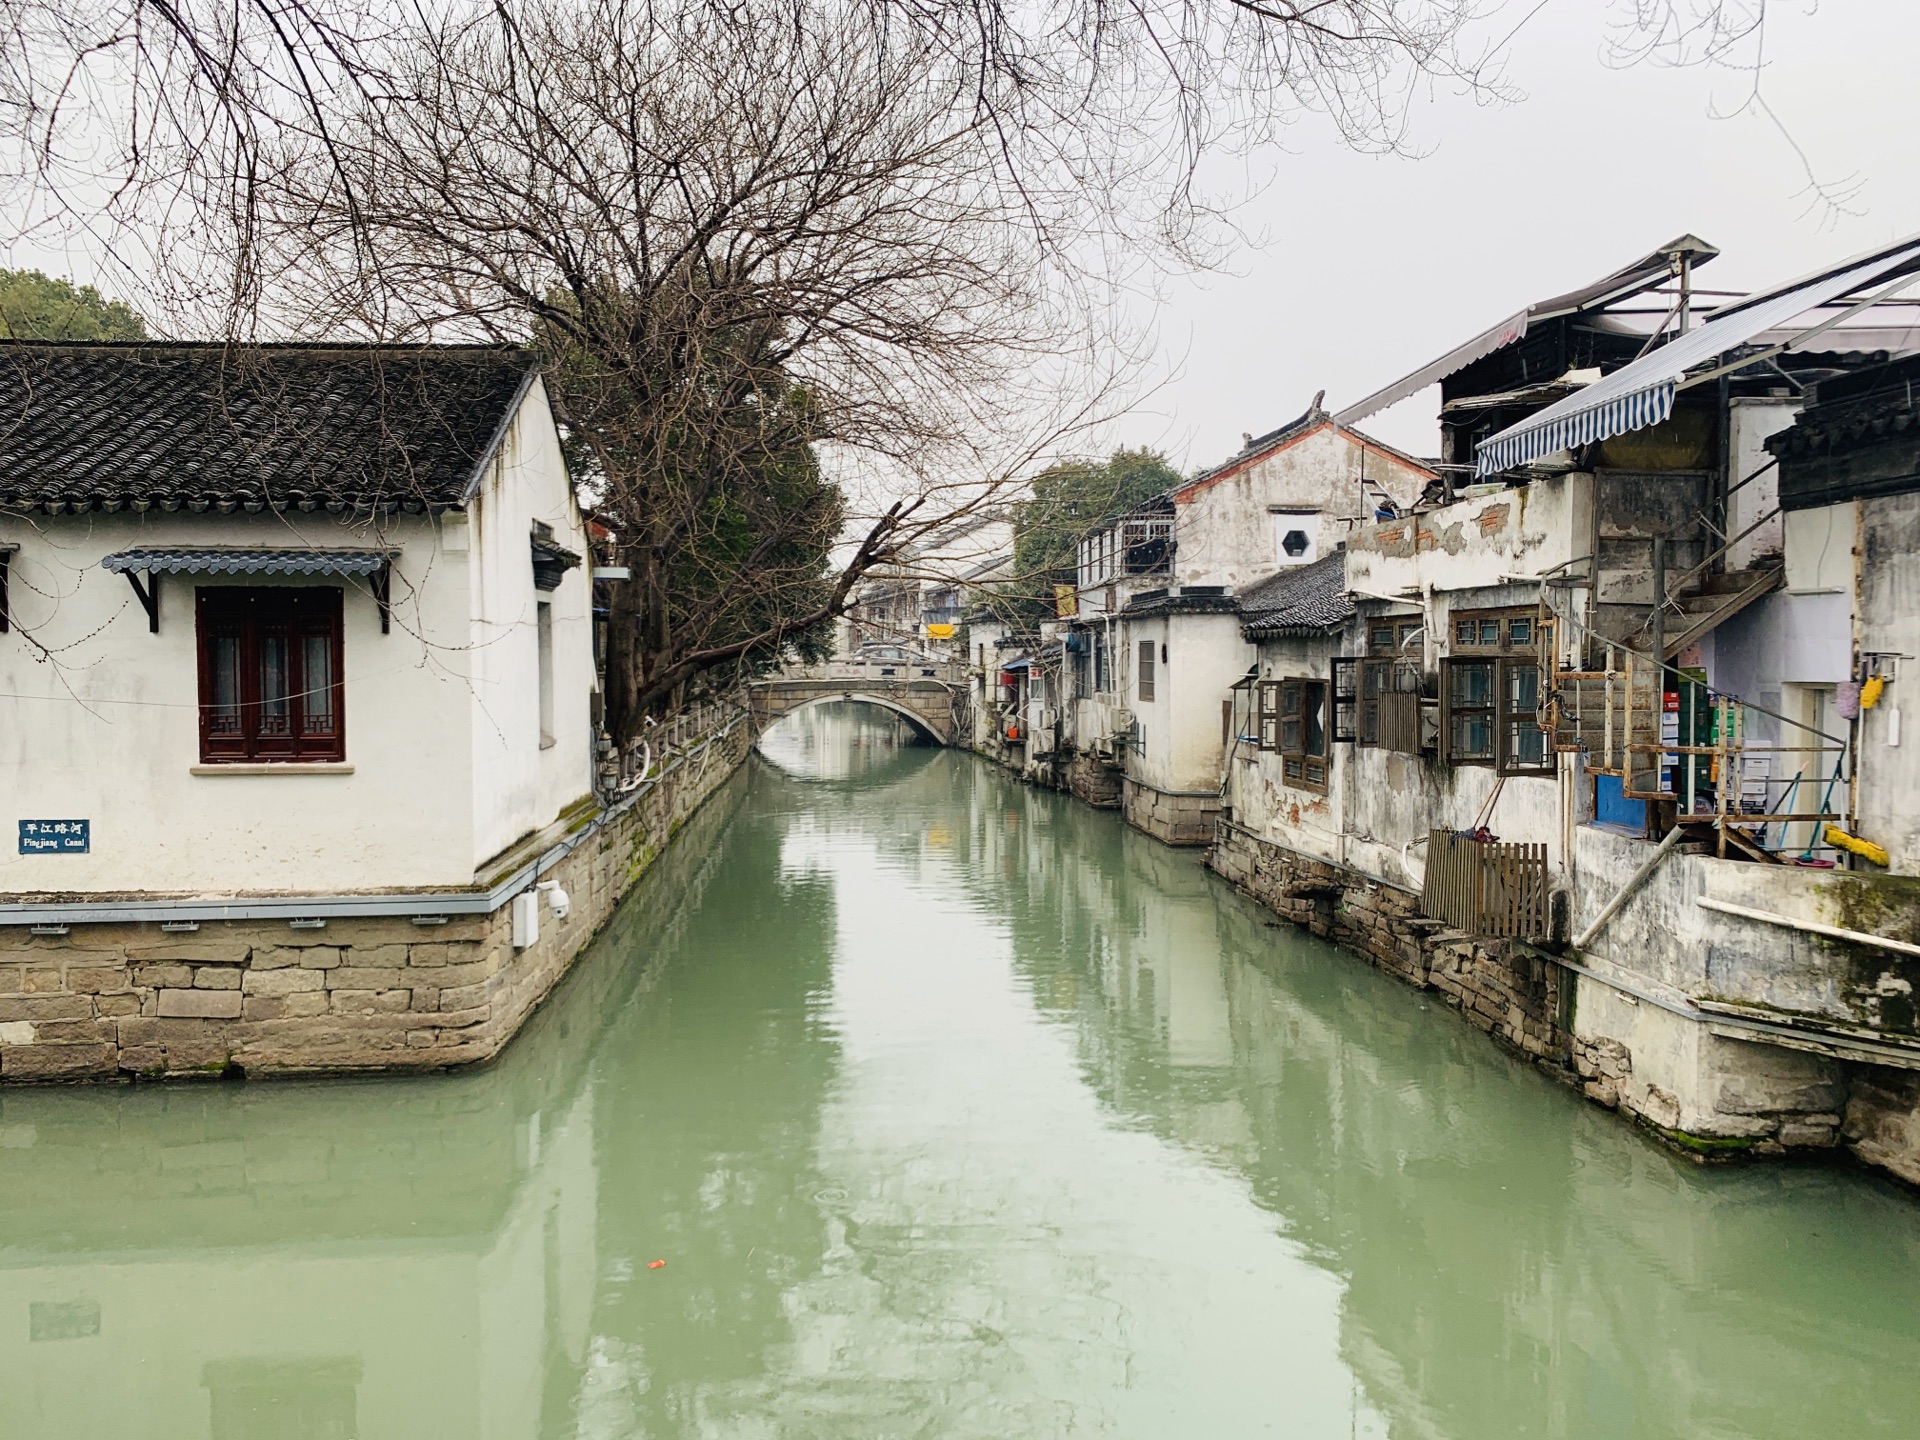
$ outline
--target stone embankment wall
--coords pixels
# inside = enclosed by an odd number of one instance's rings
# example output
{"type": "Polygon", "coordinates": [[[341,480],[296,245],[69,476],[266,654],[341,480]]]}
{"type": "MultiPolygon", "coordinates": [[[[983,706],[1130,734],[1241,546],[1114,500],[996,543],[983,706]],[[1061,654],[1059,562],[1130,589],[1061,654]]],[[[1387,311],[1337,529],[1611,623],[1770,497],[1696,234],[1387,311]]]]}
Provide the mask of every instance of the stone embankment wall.
{"type": "Polygon", "coordinates": [[[591,831],[538,878],[557,881],[570,897],[569,914],[559,920],[542,898],[537,942],[514,949],[510,903],[487,915],[455,916],[426,927],[405,916],[329,919],[323,929],[293,929],[284,921],[205,922],[192,934],[163,933],[157,923],[74,925],[66,936],[34,936],[23,927],[0,927],[0,1080],[21,1081],[240,1073],[251,1075],[442,1069],[487,1060],[501,1051],[695,809],[739,769],[752,739],[743,716],[624,805],[581,821],[591,831]]]}
{"type": "Polygon", "coordinates": [[[1122,801],[1123,779],[1120,771],[1087,751],[1074,750],[1064,767],[1064,779],[1067,790],[1082,802],[1099,809],[1118,809],[1122,801]]]}
{"type": "Polygon", "coordinates": [[[1414,987],[1436,991],[1472,1024],[1532,1058],[1558,1067],[1569,1063],[1568,1038],[1562,1027],[1563,990],[1570,977],[1548,957],[1523,942],[1475,937],[1445,928],[1420,913],[1415,893],[1288,849],[1249,832],[1222,817],[1206,863],[1236,887],[1292,923],[1355,952],[1414,987]]]}
{"type": "Polygon", "coordinates": [[[1177,846],[1202,846],[1214,844],[1216,825],[1223,803],[1217,794],[1193,794],[1161,790],[1128,777],[1124,782],[1121,803],[1122,812],[1128,823],[1166,844],[1177,846]]]}

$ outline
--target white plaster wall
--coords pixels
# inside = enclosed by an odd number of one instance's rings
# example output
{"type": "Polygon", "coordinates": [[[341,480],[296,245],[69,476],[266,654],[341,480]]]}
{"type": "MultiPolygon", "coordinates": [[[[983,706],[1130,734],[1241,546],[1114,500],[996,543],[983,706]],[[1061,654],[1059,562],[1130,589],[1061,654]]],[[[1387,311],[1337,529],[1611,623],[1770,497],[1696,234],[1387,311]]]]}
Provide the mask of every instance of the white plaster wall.
{"type": "Polygon", "coordinates": [[[1854,582],[1853,550],[1856,540],[1856,502],[1844,502],[1836,505],[1789,512],[1783,517],[1786,567],[1785,584],[1790,593],[1851,593],[1854,582]]]}
{"type": "Polygon", "coordinates": [[[1462,500],[1420,515],[1361,527],[1347,541],[1347,576],[1350,588],[1374,595],[1416,594],[1429,585],[1436,590],[1467,589],[1498,584],[1504,575],[1541,576],[1587,556],[1592,529],[1591,476],[1578,472],[1535,481],[1527,486],[1462,500]]]}
{"type": "Polygon", "coordinates": [[[593,673],[585,567],[571,571],[555,593],[556,746],[540,750],[529,527],[534,515],[551,522],[561,543],[586,551],[544,394],[535,386],[467,522],[399,515],[378,529],[319,514],[97,514],[0,518],[0,543],[17,543],[9,595],[17,627],[0,638],[0,894],[333,892],[468,886],[478,861],[547,823],[590,790],[589,698],[593,673]],[[346,757],[352,773],[192,774],[199,760],[194,592],[199,586],[343,584],[346,757]],[[395,547],[392,629],[383,635],[367,583],[326,577],[162,576],[160,633],[153,635],[126,579],[98,568],[104,555],[141,545],[371,545],[395,547]],[[91,820],[91,854],[21,856],[13,853],[18,818],[91,820]]]}
{"type": "Polygon", "coordinates": [[[1350,527],[1342,521],[1370,520],[1378,500],[1373,490],[1362,485],[1362,476],[1386,490],[1399,506],[1411,505],[1429,480],[1429,473],[1328,423],[1238,468],[1176,492],[1176,572],[1181,584],[1220,584],[1235,588],[1276,572],[1282,565],[1271,511],[1276,508],[1319,512],[1318,555],[1327,553],[1350,527]]]}
{"type": "Polygon", "coordinates": [[[1859,646],[1877,672],[1894,676],[1875,708],[1863,712],[1857,729],[1857,813],[1860,833],[1887,848],[1895,874],[1920,875],[1920,719],[1920,495],[1907,494],[1859,501],[1861,542],[1859,646]]]}
{"type": "MultiPolygon", "coordinates": [[[[1728,495],[1728,535],[1739,535],[1778,506],[1778,469],[1764,444],[1767,437],[1791,426],[1801,407],[1797,400],[1760,397],[1736,397],[1731,400],[1731,459],[1728,486],[1739,486],[1728,495]]],[[[1747,569],[1759,562],[1779,556],[1784,546],[1784,517],[1776,515],[1729,549],[1728,568],[1747,569]]]]}
{"type": "Polygon", "coordinates": [[[568,806],[590,794],[593,739],[591,708],[596,679],[592,649],[590,551],[543,388],[536,380],[470,508],[468,574],[472,620],[471,797],[473,840],[470,871],[555,819],[568,806]],[[535,519],[552,526],[556,542],[585,557],[550,593],[535,589],[530,562],[530,534],[535,519]],[[541,600],[553,605],[554,745],[541,747],[535,605],[541,600]]]}
{"type": "Polygon", "coordinates": [[[1115,627],[1124,637],[1128,684],[1124,705],[1136,715],[1145,734],[1142,750],[1128,753],[1127,776],[1162,790],[1181,792],[1218,792],[1224,758],[1221,706],[1254,659],[1254,649],[1242,638],[1237,614],[1189,614],[1131,621],[1115,627]],[[1166,662],[1156,662],[1155,700],[1138,699],[1138,643],[1148,639],[1166,646],[1166,662]]]}
{"type": "MultiPolygon", "coordinates": [[[[1431,828],[1469,829],[1485,814],[1485,823],[1506,842],[1544,844],[1554,873],[1563,873],[1565,844],[1564,806],[1573,771],[1571,757],[1562,757],[1563,775],[1507,778],[1491,811],[1484,808],[1499,779],[1491,767],[1449,767],[1430,758],[1349,743],[1333,743],[1327,796],[1285,783],[1279,755],[1242,745],[1233,766],[1231,801],[1235,822],[1265,839],[1393,883],[1418,888],[1424,879],[1424,844],[1431,828]]],[[[1353,653],[1358,640],[1331,635],[1324,638],[1285,637],[1263,642],[1258,655],[1263,678],[1330,678],[1330,656],[1353,653]]]]}
{"type": "Polygon", "coordinates": [[[329,891],[469,883],[473,871],[465,556],[443,554],[433,520],[401,516],[383,534],[322,515],[120,514],[0,519],[0,540],[17,542],[10,593],[17,628],[0,636],[0,774],[6,777],[0,815],[0,893],[329,891]],[[102,556],[139,545],[372,545],[396,546],[393,631],[383,636],[366,582],[351,582],[343,598],[346,753],[352,774],[192,774],[199,759],[195,589],[203,587],[343,583],[321,577],[162,576],[159,633],[154,635],[126,580],[99,568],[102,556]],[[91,819],[91,854],[27,856],[13,854],[19,818],[91,819]]]}

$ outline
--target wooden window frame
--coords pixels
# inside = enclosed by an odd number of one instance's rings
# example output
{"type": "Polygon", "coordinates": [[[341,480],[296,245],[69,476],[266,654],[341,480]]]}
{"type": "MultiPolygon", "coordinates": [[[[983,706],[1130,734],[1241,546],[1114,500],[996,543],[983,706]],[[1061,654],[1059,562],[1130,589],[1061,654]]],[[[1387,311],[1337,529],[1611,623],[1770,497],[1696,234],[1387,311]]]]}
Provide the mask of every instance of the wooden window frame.
{"type": "Polygon", "coordinates": [[[1277,708],[1273,724],[1274,749],[1280,757],[1283,784],[1326,795],[1330,776],[1332,733],[1330,706],[1332,687],[1330,680],[1308,677],[1291,677],[1263,683],[1263,693],[1270,686],[1277,695],[1277,708]]]}
{"type": "Polygon", "coordinates": [[[1155,652],[1156,642],[1152,640],[1139,640],[1136,647],[1137,673],[1136,677],[1137,697],[1141,702],[1154,702],[1156,698],[1155,652]]]}
{"type": "Polygon", "coordinates": [[[1500,662],[1497,656],[1468,655],[1448,658],[1444,665],[1442,691],[1442,744],[1448,764],[1458,767],[1476,766],[1495,767],[1498,759],[1498,706],[1500,677],[1500,662]],[[1486,751],[1463,752],[1456,742],[1456,724],[1463,717],[1484,716],[1488,735],[1486,751]],[[1485,671],[1487,703],[1462,706],[1458,699],[1459,683],[1457,678],[1470,671],[1485,671]]]}
{"type": "Polygon", "coordinates": [[[337,763],[345,761],[344,656],[343,597],[340,587],[200,587],[196,592],[196,645],[198,672],[200,761],[204,764],[337,763]],[[261,695],[262,643],[277,633],[285,645],[286,733],[273,733],[261,724],[265,706],[261,695]],[[317,734],[308,731],[312,707],[306,681],[307,641],[322,638],[328,646],[331,675],[328,687],[331,729],[317,734]],[[216,648],[223,639],[235,642],[237,730],[223,725],[216,695],[216,648]]]}
{"type": "Polygon", "coordinates": [[[1556,767],[1551,739],[1538,724],[1538,705],[1552,669],[1555,626],[1536,606],[1455,612],[1449,619],[1450,650],[1443,682],[1442,749],[1450,765],[1493,767],[1500,776],[1537,776],[1553,774],[1556,767]],[[1465,711],[1486,716],[1492,732],[1490,754],[1460,755],[1455,749],[1455,718],[1465,711]],[[1455,703],[1455,672],[1463,666],[1487,667],[1491,689],[1488,706],[1461,707],[1455,703]],[[1515,707],[1512,698],[1521,673],[1534,671],[1534,706],[1531,710],[1515,707]],[[1538,760],[1522,759],[1521,736],[1528,729],[1543,736],[1538,760]]]}

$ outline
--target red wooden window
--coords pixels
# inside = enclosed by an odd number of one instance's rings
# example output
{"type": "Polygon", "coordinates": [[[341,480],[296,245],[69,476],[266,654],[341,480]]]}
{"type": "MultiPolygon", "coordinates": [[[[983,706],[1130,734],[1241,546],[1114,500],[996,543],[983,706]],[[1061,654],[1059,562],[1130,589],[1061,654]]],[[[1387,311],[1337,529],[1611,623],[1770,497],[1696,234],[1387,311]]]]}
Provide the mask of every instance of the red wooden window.
{"type": "Polygon", "coordinates": [[[344,761],[342,594],[338,588],[202,588],[197,591],[196,615],[199,657],[200,747],[202,763],[244,762],[344,761]]]}

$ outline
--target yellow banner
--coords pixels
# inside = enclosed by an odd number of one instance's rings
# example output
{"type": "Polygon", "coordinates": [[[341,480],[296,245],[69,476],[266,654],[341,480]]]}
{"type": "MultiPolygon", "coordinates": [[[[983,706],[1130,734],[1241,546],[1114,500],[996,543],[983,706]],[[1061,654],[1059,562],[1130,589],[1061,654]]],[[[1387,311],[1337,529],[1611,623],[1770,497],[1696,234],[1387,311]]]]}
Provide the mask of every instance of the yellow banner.
{"type": "Polygon", "coordinates": [[[1060,584],[1053,587],[1057,619],[1076,619],[1078,610],[1076,586],[1069,584],[1060,584]]]}
{"type": "Polygon", "coordinates": [[[928,623],[925,628],[927,637],[933,639],[950,639],[955,635],[957,627],[950,623],[928,623]]]}

